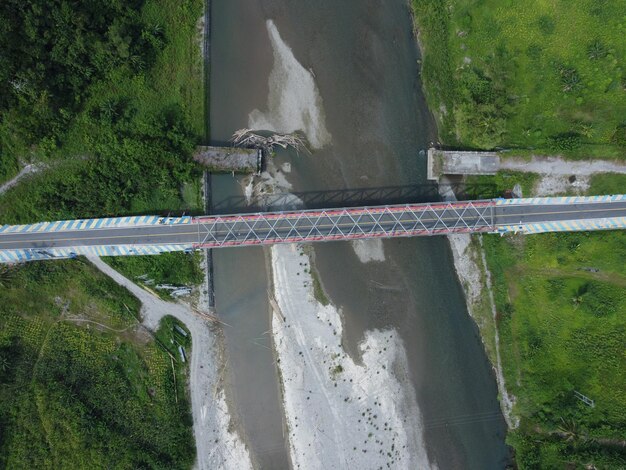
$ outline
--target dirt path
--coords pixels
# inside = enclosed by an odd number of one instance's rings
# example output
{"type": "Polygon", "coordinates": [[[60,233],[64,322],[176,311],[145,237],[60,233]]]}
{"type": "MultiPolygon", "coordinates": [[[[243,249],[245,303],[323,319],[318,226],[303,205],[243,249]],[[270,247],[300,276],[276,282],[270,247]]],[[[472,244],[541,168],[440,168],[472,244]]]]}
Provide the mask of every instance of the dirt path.
{"type": "Polygon", "coordinates": [[[626,163],[617,161],[601,160],[592,160],[576,161],[566,160],[560,157],[547,157],[533,156],[529,162],[521,158],[502,158],[500,164],[500,170],[506,170],[555,175],[576,175],[587,176],[599,173],[619,173],[626,174],[626,163]]]}
{"type": "Polygon", "coordinates": [[[201,470],[218,468],[235,470],[252,468],[248,451],[237,434],[229,431],[230,419],[224,393],[220,386],[221,376],[220,372],[221,364],[219,342],[209,323],[193,313],[187,305],[180,303],[172,303],[161,300],[143,289],[116,271],[97,257],[89,257],[89,261],[117,283],[127,289],[142,302],[141,314],[143,325],[153,331],[157,330],[160,320],[167,315],[171,315],[185,324],[191,333],[192,343],[190,362],[190,386],[194,433],[196,441],[197,456],[196,467],[201,470]]]}
{"type": "Polygon", "coordinates": [[[530,161],[515,157],[501,159],[500,170],[505,170],[538,173],[540,177],[531,194],[525,194],[524,197],[561,195],[568,194],[584,195],[590,186],[590,179],[594,174],[605,173],[613,173],[626,174],[626,162],[602,160],[569,161],[557,156],[543,157],[533,156],[530,161]]]}
{"type": "Polygon", "coordinates": [[[571,269],[547,268],[535,268],[521,265],[515,267],[515,276],[519,277],[526,274],[542,275],[548,277],[559,277],[576,278],[601,281],[613,284],[626,289],[626,277],[614,272],[592,272],[581,269],[577,270],[571,269]]]}
{"type": "Polygon", "coordinates": [[[10,189],[18,183],[21,179],[30,174],[36,173],[42,169],[42,166],[33,164],[28,164],[12,179],[0,185],[0,195],[4,193],[10,189]]]}

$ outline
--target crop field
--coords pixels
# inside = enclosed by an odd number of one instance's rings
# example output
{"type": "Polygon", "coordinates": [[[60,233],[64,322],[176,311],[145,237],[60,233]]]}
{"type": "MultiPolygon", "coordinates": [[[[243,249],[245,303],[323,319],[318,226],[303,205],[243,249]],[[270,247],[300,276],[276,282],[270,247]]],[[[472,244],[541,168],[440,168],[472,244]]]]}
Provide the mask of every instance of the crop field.
{"type": "MultiPolygon", "coordinates": [[[[185,388],[187,369],[177,360],[172,361],[164,347],[136,329],[138,302],[130,294],[88,265],[77,262],[60,261],[52,263],[33,263],[14,268],[1,276],[0,306],[0,468],[189,468],[195,459],[188,400],[185,388]]],[[[161,330],[172,330],[168,323],[161,330]]]]}
{"type": "Polygon", "coordinates": [[[442,123],[441,136],[446,143],[479,148],[510,148],[550,154],[559,153],[574,158],[595,157],[626,158],[626,7],[625,1],[565,0],[552,1],[534,0],[519,2],[508,0],[413,0],[420,40],[424,47],[423,75],[429,102],[442,123]]]}

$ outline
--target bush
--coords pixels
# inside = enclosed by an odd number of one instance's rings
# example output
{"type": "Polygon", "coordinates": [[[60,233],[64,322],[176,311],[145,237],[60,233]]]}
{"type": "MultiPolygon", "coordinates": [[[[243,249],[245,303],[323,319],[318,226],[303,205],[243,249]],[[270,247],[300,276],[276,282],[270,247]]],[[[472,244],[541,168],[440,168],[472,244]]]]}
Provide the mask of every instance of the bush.
{"type": "Polygon", "coordinates": [[[621,302],[619,289],[617,290],[609,284],[597,282],[589,282],[582,286],[579,291],[580,305],[588,312],[598,317],[610,315],[616,313],[621,302]]]}
{"type": "Polygon", "coordinates": [[[542,15],[538,20],[537,24],[540,31],[545,35],[550,35],[554,33],[556,26],[555,20],[551,17],[547,15],[542,15]]]}
{"type": "Polygon", "coordinates": [[[582,88],[582,81],[580,76],[578,72],[574,67],[568,66],[559,66],[558,71],[559,75],[562,86],[562,90],[567,93],[576,91],[582,88]]]}
{"type": "Polygon", "coordinates": [[[587,46],[587,55],[590,60],[595,60],[605,58],[609,53],[608,49],[600,40],[595,40],[587,46]]]}
{"type": "Polygon", "coordinates": [[[621,147],[626,147],[626,124],[622,124],[622,125],[617,126],[613,134],[611,139],[612,143],[613,143],[621,147]]]}
{"type": "Polygon", "coordinates": [[[541,463],[542,463],[539,444],[537,440],[521,431],[516,431],[516,432],[509,434],[508,441],[515,449],[515,460],[519,469],[522,470],[537,470],[541,469],[541,463]]]}
{"type": "Polygon", "coordinates": [[[577,133],[570,132],[568,133],[563,133],[555,135],[550,137],[548,143],[550,149],[557,151],[570,151],[575,150],[581,147],[582,143],[582,139],[581,135],[577,133]]]}

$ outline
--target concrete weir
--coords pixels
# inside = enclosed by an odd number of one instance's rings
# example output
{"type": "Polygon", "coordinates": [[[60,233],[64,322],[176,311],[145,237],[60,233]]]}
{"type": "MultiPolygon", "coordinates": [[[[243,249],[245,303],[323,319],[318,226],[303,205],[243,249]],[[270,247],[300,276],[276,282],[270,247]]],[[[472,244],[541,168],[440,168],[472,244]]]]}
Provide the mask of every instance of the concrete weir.
{"type": "Polygon", "coordinates": [[[212,172],[220,172],[251,173],[260,174],[262,166],[262,150],[232,147],[197,146],[193,156],[194,161],[202,165],[212,172]]]}
{"type": "Polygon", "coordinates": [[[431,148],[428,151],[428,157],[427,176],[429,180],[437,180],[443,175],[493,175],[497,173],[500,165],[500,159],[496,152],[462,151],[448,151],[431,148]]]}

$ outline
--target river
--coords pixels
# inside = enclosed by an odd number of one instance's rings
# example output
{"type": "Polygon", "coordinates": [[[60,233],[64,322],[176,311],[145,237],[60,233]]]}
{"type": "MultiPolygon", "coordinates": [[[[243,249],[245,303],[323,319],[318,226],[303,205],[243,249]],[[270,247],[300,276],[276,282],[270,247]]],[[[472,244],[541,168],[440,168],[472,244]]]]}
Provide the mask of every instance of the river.
{"type": "MultiPolygon", "coordinates": [[[[372,187],[423,183],[425,179],[425,158],[422,152],[436,136],[433,120],[426,106],[419,81],[418,54],[406,0],[390,0],[384,3],[372,0],[318,0],[314,2],[277,0],[212,0],[211,134],[213,143],[224,143],[234,131],[264,120],[272,106],[279,108],[272,116],[282,115],[282,126],[298,120],[298,114],[290,113],[305,100],[322,100],[323,115],[306,115],[302,125],[310,127],[323,148],[309,154],[279,153],[275,163],[291,162],[292,172],[287,176],[295,191],[372,187]],[[309,97],[296,80],[271,76],[280,41],[288,45],[297,61],[313,76],[320,97],[309,97]]],[[[357,345],[366,330],[378,327],[396,327],[404,341],[417,402],[423,416],[428,457],[442,469],[456,468],[481,469],[502,468],[506,465],[505,426],[499,410],[495,380],[474,324],[468,316],[446,238],[385,240],[383,244],[385,262],[362,263],[349,243],[339,242],[315,245],[316,261],[324,286],[333,302],[342,309],[345,327],[343,343],[354,357],[358,357],[357,345]]],[[[215,250],[216,304],[220,317],[230,325],[225,331],[233,413],[259,467],[273,469],[288,467],[278,379],[267,331],[271,328],[267,295],[268,278],[262,248],[215,250]]],[[[216,177],[213,189],[215,203],[241,191],[238,184],[229,176],[216,177]]],[[[293,70],[286,57],[282,72],[293,70]]]]}

